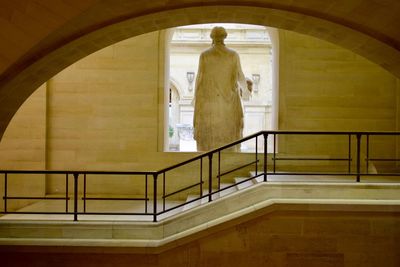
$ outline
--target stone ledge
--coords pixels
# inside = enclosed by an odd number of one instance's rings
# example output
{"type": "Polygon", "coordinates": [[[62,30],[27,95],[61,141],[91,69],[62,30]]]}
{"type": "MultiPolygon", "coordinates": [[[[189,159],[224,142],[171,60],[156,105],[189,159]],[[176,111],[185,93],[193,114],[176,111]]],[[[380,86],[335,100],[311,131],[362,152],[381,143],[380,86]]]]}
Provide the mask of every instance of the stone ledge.
{"type": "Polygon", "coordinates": [[[153,253],[181,245],[219,230],[277,211],[298,211],[313,212],[330,211],[339,212],[400,213],[400,195],[398,191],[400,186],[396,184],[326,184],[262,183],[254,187],[245,189],[209,203],[181,213],[157,223],[135,222],[84,222],[14,221],[0,220],[0,246],[51,246],[74,247],[101,247],[130,248],[147,253],[153,253]],[[331,192],[338,187],[342,188],[337,192],[331,192]],[[392,199],[375,199],[384,196],[392,199]],[[367,199],[358,198],[363,193],[367,199]],[[266,195],[272,198],[266,200],[266,195]],[[321,198],[322,194],[326,198],[321,198]]]}

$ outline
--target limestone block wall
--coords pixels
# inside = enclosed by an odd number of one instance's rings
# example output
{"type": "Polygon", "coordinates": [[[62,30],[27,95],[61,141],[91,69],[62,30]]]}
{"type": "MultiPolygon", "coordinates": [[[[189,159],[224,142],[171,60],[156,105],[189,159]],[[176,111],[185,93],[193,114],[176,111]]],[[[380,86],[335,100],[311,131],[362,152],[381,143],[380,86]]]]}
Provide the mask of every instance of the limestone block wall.
{"type": "MultiPolygon", "coordinates": [[[[0,143],[0,169],[5,170],[21,169],[26,170],[42,170],[46,169],[46,85],[43,85],[32,94],[14,116],[0,143]]],[[[30,175],[8,174],[8,196],[25,196],[40,197],[45,195],[45,179],[44,175],[30,175]]],[[[4,175],[0,173],[0,210],[3,210],[4,179],[4,175]]],[[[10,200],[8,203],[8,208],[13,209],[24,205],[30,202],[26,201],[10,200]]]]}
{"type": "MultiPolygon", "coordinates": [[[[350,51],[324,41],[285,30],[280,30],[280,54],[279,129],[285,130],[328,131],[395,131],[397,123],[396,112],[397,107],[396,98],[398,91],[396,87],[397,79],[392,75],[376,65],[350,51]]],[[[348,138],[346,136],[339,139],[329,137],[287,138],[281,138],[279,145],[280,152],[285,152],[290,154],[303,153],[324,155],[329,151],[336,151],[337,155],[346,155],[348,138]]],[[[371,138],[371,143],[376,157],[381,156],[393,157],[395,153],[395,138],[371,138]]],[[[353,141],[353,152],[355,141],[355,137],[353,141]]]]}
{"type": "Polygon", "coordinates": [[[313,266],[323,267],[336,266],[398,266],[400,262],[398,251],[398,242],[399,232],[397,228],[399,221],[396,215],[385,215],[350,212],[279,212],[269,215],[265,215],[258,218],[220,231],[158,255],[158,266],[194,265],[205,266],[313,266]]]}
{"type": "MultiPolygon", "coordinates": [[[[155,159],[151,155],[157,152],[158,118],[158,82],[159,32],[154,32],[124,41],[99,51],[69,67],[49,81],[49,95],[48,168],[53,169],[117,170],[137,170],[149,168],[155,159]]],[[[142,183],[142,179],[118,177],[124,186],[117,189],[121,194],[135,193],[135,183],[142,183]]],[[[48,190],[58,192],[64,190],[64,181],[58,177],[54,177],[48,181],[48,190]]],[[[92,190],[96,184],[107,184],[108,190],[113,191],[113,181],[108,178],[94,177],[89,186],[92,190]]]]}
{"type": "Polygon", "coordinates": [[[53,169],[65,168],[70,169],[124,169],[134,167],[134,163],[142,160],[145,153],[157,151],[157,133],[158,69],[158,31],[124,41],[97,52],[87,57],[66,69],[49,81],[49,128],[48,139],[50,151],[48,161],[49,167],[53,169]],[[138,155],[137,151],[141,151],[142,155],[138,155]]]}
{"type": "Polygon", "coordinates": [[[37,247],[33,248],[13,246],[4,247],[0,249],[1,260],[8,266],[47,266],[51,265],[64,266],[133,266],[166,266],[238,266],[267,266],[282,267],[286,266],[333,267],[356,267],[360,266],[371,267],[376,266],[395,267],[400,265],[399,243],[400,233],[399,229],[400,221],[397,213],[349,211],[345,212],[329,211],[313,211],[311,207],[305,207],[290,211],[278,211],[245,221],[217,226],[206,231],[199,237],[190,237],[186,240],[180,240],[171,248],[162,248],[158,251],[152,248],[138,249],[126,247],[122,248],[109,248],[105,247],[89,248],[77,247],[71,248],[67,246],[57,247],[37,247]]]}
{"type": "Polygon", "coordinates": [[[283,129],[296,129],[311,130],[315,129],[336,130],[395,130],[395,114],[396,78],[385,70],[348,50],[318,39],[288,31],[280,30],[280,37],[280,114],[280,122],[279,127],[283,129]]]}

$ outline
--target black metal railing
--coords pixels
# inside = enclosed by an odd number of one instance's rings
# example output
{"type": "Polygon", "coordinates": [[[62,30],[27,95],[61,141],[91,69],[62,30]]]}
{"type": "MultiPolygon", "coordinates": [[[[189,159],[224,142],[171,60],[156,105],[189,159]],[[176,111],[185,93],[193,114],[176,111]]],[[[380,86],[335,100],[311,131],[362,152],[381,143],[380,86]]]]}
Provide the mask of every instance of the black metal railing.
{"type": "MultiPolygon", "coordinates": [[[[290,131],[261,131],[234,142],[196,156],[190,159],[158,171],[142,171],[138,172],[122,171],[76,171],[0,170],[4,180],[3,206],[1,214],[40,214],[71,215],[76,222],[79,215],[133,215],[150,217],[155,222],[163,215],[196,202],[212,202],[219,193],[260,177],[262,181],[269,182],[269,176],[279,177],[280,175],[327,176],[343,176],[352,177],[354,182],[361,182],[363,176],[374,176],[381,177],[390,176],[399,177],[400,173],[396,170],[397,164],[400,160],[397,156],[396,139],[400,136],[400,132],[332,132],[290,131]],[[40,175],[44,177],[51,176],[63,176],[65,187],[62,194],[53,195],[19,196],[19,190],[10,191],[10,182],[15,174],[19,179],[21,175],[40,175]],[[96,176],[109,177],[119,176],[134,177],[135,181],[141,181],[140,195],[116,196],[94,196],[88,193],[88,180],[96,176]],[[95,210],[89,210],[88,204],[93,201],[132,201],[142,203],[142,210],[131,212],[95,210]],[[292,162],[322,162],[345,162],[343,169],[326,171],[322,170],[314,171],[306,170],[287,170],[279,164],[283,162],[291,162],[292,167],[297,165],[292,162]],[[62,210],[35,210],[10,208],[10,201],[26,201],[64,201],[66,207],[62,210]],[[387,172],[373,172],[369,170],[373,162],[382,163],[391,162],[395,171],[387,172]],[[243,172],[252,173],[250,176],[222,187],[222,181],[231,175],[236,175],[243,172]],[[322,156],[309,155],[307,151],[317,151],[321,148],[325,149],[330,142],[336,155],[322,156]],[[254,150],[250,153],[237,153],[245,142],[254,142],[254,150]],[[377,146],[391,146],[390,151],[386,150],[383,156],[374,154],[377,146]],[[182,202],[169,200],[180,199],[182,195],[197,194],[190,199],[182,202]],[[313,138],[306,143],[296,140],[285,140],[285,138],[305,138],[313,138]],[[329,142],[324,141],[319,143],[317,137],[330,137],[334,140],[329,142]],[[232,163],[229,157],[240,161],[232,163]],[[72,192],[70,192],[70,177],[72,180],[72,192]],[[189,179],[181,175],[187,175],[194,176],[189,179]],[[379,140],[374,143],[373,138],[379,140]],[[307,148],[313,146],[312,150],[307,148]],[[338,151],[341,155],[337,156],[338,151]]],[[[343,167],[339,164],[333,167],[343,167]]]]}

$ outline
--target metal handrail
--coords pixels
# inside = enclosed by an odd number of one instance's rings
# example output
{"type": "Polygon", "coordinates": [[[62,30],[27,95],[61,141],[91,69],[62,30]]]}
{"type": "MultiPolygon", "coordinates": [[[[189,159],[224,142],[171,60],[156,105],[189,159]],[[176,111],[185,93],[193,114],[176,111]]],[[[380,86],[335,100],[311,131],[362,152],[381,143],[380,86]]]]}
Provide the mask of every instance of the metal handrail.
{"type": "Polygon", "coordinates": [[[96,171],[46,170],[0,170],[0,174],[4,174],[4,209],[1,214],[66,214],[74,216],[74,221],[78,220],[78,215],[145,215],[153,217],[153,221],[157,221],[160,215],[202,199],[213,200],[213,195],[263,175],[264,183],[268,181],[268,175],[306,175],[313,176],[317,175],[356,176],[356,182],[361,182],[361,176],[400,176],[400,173],[387,173],[373,174],[368,172],[369,161],[386,161],[399,162],[398,158],[388,158],[370,157],[370,136],[400,136],[400,132],[382,132],[372,131],[368,132],[354,131],[292,131],[281,130],[277,131],[261,131],[209,151],[202,153],[182,162],[154,171],[96,171]],[[283,135],[322,135],[349,136],[347,158],[343,157],[322,158],[314,157],[277,157],[276,146],[276,137],[283,135]],[[8,187],[9,174],[60,174],[65,175],[65,197],[9,196],[8,187]],[[87,197],[87,175],[118,175],[141,176],[145,177],[144,197],[87,197]],[[348,168],[346,172],[276,172],[277,160],[282,161],[287,160],[318,161],[325,160],[348,161],[348,168]],[[221,173],[221,152],[225,150],[251,140],[255,140],[256,148],[254,160],[221,173]],[[144,201],[144,212],[125,213],[113,212],[87,212],[86,205],[87,200],[115,200],[144,201]],[[197,182],[171,192],[166,193],[167,173],[195,162],[200,162],[200,178],[197,182]],[[46,212],[12,211],[8,210],[8,200],[65,200],[65,212],[46,212]],[[255,176],[246,179],[225,187],[220,188],[220,177],[253,165],[255,169],[255,176]],[[166,199],[179,193],[197,188],[200,190],[198,197],[184,203],[167,208],[165,204],[166,199]],[[78,211],[78,182],[80,175],[84,175],[83,197],[79,198],[83,201],[83,211],[78,211]],[[361,171],[361,138],[366,136],[366,172],[361,171]],[[261,161],[258,157],[258,141],[260,137],[264,139],[263,168],[259,171],[259,165],[261,161]],[[272,135],[274,147],[272,152],[268,153],[268,139],[272,135]],[[352,157],[352,138],[356,137],[355,162],[352,157]],[[203,177],[203,160],[208,160],[208,172],[204,172],[209,177],[203,177]],[[148,189],[148,179],[153,176],[153,188],[152,197],[148,189]],[[69,186],[69,176],[73,176],[73,188],[72,197],[70,197],[69,186]],[[218,155],[218,164],[213,167],[213,158],[214,154],[218,155]],[[153,201],[153,210],[148,211],[148,201],[153,201]],[[215,177],[217,179],[218,185],[216,189],[212,188],[215,177]],[[203,186],[208,183],[208,192],[203,193],[203,186]],[[158,210],[159,196],[162,201],[162,209],[158,210]],[[72,211],[69,207],[69,200],[73,200],[72,211]],[[158,187],[162,188],[162,194],[158,194],[158,187]],[[267,170],[271,163],[272,172],[267,170]],[[355,170],[351,168],[352,161],[355,166],[355,170]],[[272,154],[270,161],[267,157],[272,154]],[[217,168],[216,175],[212,174],[217,168]],[[161,175],[163,179],[158,179],[161,175]]]}

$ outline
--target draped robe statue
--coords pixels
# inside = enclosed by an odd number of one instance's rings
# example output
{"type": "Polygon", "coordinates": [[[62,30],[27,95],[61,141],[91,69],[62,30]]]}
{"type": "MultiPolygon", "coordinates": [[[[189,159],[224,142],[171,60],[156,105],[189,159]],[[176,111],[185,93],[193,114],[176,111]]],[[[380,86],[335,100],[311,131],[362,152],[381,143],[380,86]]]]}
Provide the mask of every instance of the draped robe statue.
{"type": "Polygon", "coordinates": [[[243,124],[243,109],[240,96],[240,88],[248,94],[248,89],[246,80],[242,71],[238,54],[234,51],[226,47],[224,43],[227,33],[223,27],[215,27],[211,32],[211,37],[213,41],[213,46],[200,54],[198,74],[196,79],[194,105],[194,138],[197,143],[197,151],[203,151],[210,150],[236,140],[242,138],[243,124]]]}

